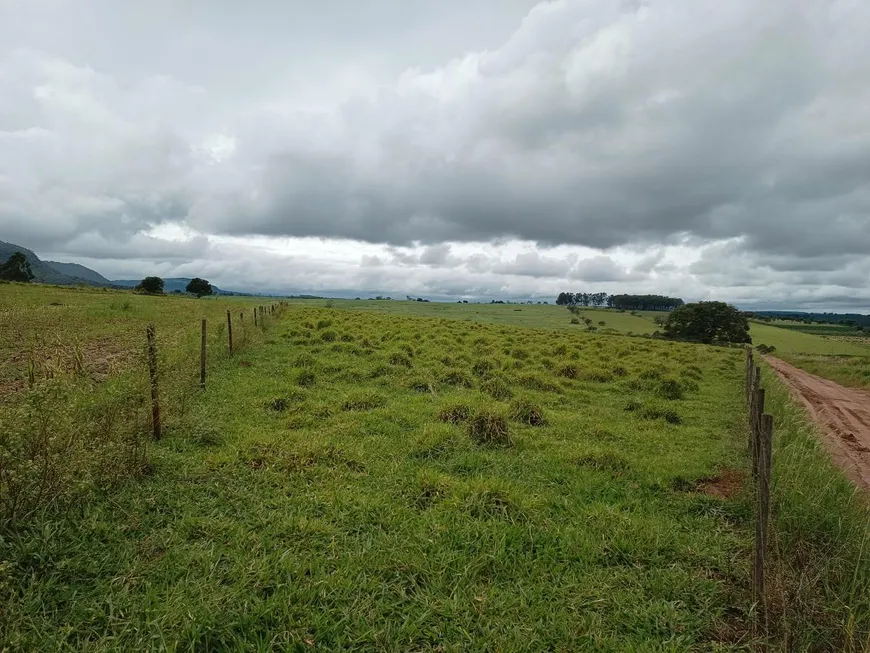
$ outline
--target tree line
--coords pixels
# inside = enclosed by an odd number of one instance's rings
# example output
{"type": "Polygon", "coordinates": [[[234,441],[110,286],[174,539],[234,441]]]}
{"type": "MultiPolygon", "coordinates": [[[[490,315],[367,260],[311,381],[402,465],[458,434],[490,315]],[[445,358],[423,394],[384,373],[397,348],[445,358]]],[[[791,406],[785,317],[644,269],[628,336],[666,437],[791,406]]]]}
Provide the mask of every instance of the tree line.
{"type": "Polygon", "coordinates": [[[604,307],[629,310],[670,311],[684,305],[683,299],[657,295],[631,295],[627,294],[609,295],[604,292],[591,293],[585,292],[572,293],[568,292],[560,292],[555,303],[563,306],[604,307]]]}

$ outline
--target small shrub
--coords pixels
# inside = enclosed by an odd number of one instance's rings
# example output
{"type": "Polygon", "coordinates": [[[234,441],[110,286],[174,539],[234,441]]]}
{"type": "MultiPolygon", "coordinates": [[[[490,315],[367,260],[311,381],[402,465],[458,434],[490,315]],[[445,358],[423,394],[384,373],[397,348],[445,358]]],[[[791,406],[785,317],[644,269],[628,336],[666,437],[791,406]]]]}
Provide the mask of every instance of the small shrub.
{"type": "Polygon", "coordinates": [[[542,426],[547,423],[541,408],[528,398],[518,398],[511,403],[509,410],[510,417],[516,421],[531,426],[542,426]]]}
{"type": "Polygon", "coordinates": [[[489,410],[482,410],[473,416],[469,423],[468,432],[472,441],[479,445],[488,446],[512,446],[507,419],[499,413],[489,410]]]}
{"type": "Polygon", "coordinates": [[[580,320],[576,317],[572,317],[570,320],[570,324],[577,325],[579,325],[580,324],[580,320]]]}
{"type": "MultiPolygon", "coordinates": [[[[332,320],[322,319],[317,322],[316,327],[318,330],[322,330],[328,328],[333,324],[332,320]]],[[[310,324],[309,322],[305,325],[310,324]]]]}
{"type": "Polygon", "coordinates": [[[331,330],[327,330],[322,332],[320,337],[323,342],[334,342],[338,336],[336,332],[331,330]]]}
{"type": "Polygon", "coordinates": [[[310,387],[316,384],[316,376],[314,372],[310,370],[303,370],[297,375],[296,380],[296,384],[302,387],[310,387]]]}
{"type": "Polygon", "coordinates": [[[461,403],[455,403],[444,406],[439,412],[438,417],[440,421],[455,425],[456,424],[467,421],[471,414],[471,409],[467,404],[461,403]]]}

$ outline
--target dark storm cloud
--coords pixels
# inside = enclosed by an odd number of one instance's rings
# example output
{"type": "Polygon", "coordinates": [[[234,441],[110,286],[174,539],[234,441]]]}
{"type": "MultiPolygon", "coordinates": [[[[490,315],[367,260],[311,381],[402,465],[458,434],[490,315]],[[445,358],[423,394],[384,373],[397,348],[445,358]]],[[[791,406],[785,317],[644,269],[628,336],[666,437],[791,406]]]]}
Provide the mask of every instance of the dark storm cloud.
{"type": "Polygon", "coordinates": [[[807,256],[865,251],[869,245],[870,118],[861,109],[870,98],[870,72],[860,63],[869,55],[870,7],[811,2],[664,3],[621,12],[603,3],[559,2],[538,6],[500,50],[468,55],[432,73],[408,72],[394,89],[348,103],[338,112],[312,119],[304,134],[291,131],[264,153],[254,136],[240,135],[240,160],[263,163],[263,173],[240,176],[243,187],[205,196],[188,217],[196,227],[240,234],[313,235],[395,243],[487,240],[504,237],[606,248],[628,243],[655,243],[682,233],[716,240],[743,235],[746,248],[807,256]],[[257,188],[256,202],[245,191],[257,188]]]}

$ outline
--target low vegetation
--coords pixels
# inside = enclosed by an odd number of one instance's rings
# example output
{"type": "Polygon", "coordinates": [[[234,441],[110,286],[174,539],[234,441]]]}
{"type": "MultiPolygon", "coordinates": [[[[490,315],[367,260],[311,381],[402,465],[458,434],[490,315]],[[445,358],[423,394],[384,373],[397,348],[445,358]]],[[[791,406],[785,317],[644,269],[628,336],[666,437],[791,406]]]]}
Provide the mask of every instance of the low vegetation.
{"type": "MultiPolygon", "coordinates": [[[[0,433],[14,432],[13,441],[38,444],[87,424],[71,474],[50,477],[52,501],[33,482],[18,489],[35,507],[0,525],[0,640],[11,649],[343,650],[744,650],[762,641],[751,629],[751,495],[743,489],[746,466],[741,350],[591,332],[566,322],[564,307],[533,306],[534,316],[557,310],[561,327],[524,329],[526,307],[484,307],[450,304],[449,319],[408,316],[407,311],[439,312],[434,302],[380,302],[386,312],[341,309],[355,302],[298,302],[268,321],[266,330],[238,320],[239,348],[233,359],[222,353],[226,335],[218,325],[245,305],[232,302],[11,286],[17,300],[0,299],[10,339],[1,343],[14,362],[2,369],[8,388],[0,433]],[[163,440],[148,440],[148,391],[142,356],[142,326],[157,321],[167,419],[163,440]],[[78,345],[57,374],[46,376],[43,356],[53,350],[32,345],[26,334],[55,328],[56,337],[75,332],[78,345]],[[189,329],[205,313],[214,327],[207,388],[198,390],[198,331],[189,329]],[[93,359],[103,343],[129,343],[135,351],[99,375],[93,359]],[[27,381],[29,359],[37,361],[33,384],[27,381]],[[68,326],[53,327],[60,308],[68,326]]],[[[773,394],[782,433],[775,456],[777,552],[770,644],[810,649],[861,644],[867,632],[867,582],[859,528],[837,522],[865,517],[796,416],[773,394]],[[810,483],[815,499],[801,494],[810,483]]],[[[652,323],[648,318],[608,311],[607,325],[623,316],[652,323]]],[[[7,437],[0,445],[4,456],[17,454],[7,437]]]]}

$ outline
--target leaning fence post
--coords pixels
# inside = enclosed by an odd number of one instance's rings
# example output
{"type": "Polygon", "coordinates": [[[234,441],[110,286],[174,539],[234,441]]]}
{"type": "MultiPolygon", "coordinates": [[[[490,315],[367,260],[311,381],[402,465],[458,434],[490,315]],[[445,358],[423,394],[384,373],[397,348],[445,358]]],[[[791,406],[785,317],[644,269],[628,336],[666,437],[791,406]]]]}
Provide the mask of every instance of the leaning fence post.
{"type": "Polygon", "coordinates": [[[157,368],[157,354],[155,338],[155,328],[153,322],[147,326],[146,332],[147,338],[147,350],[149,369],[150,383],[152,406],[152,420],[153,436],[155,440],[161,439],[161,430],[158,387],[157,368]]]}
{"type": "Polygon", "coordinates": [[[228,345],[229,355],[232,356],[233,354],[233,347],[232,324],[231,311],[227,310],[228,339],[228,345]]]}
{"type": "Polygon", "coordinates": [[[755,533],[755,544],[753,578],[753,593],[755,602],[760,611],[764,610],[765,585],[764,572],[768,526],[770,499],[770,481],[772,461],[772,446],[773,416],[764,413],[761,418],[760,434],[758,439],[760,452],[759,470],[757,489],[757,503],[755,533]]]}
{"type": "Polygon", "coordinates": [[[200,381],[201,389],[205,389],[206,383],[206,365],[207,343],[207,321],[204,317],[201,321],[201,353],[200,376],[200,381]]]}

